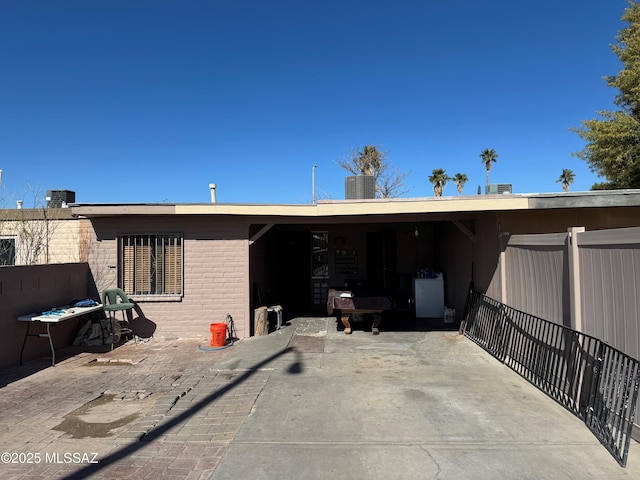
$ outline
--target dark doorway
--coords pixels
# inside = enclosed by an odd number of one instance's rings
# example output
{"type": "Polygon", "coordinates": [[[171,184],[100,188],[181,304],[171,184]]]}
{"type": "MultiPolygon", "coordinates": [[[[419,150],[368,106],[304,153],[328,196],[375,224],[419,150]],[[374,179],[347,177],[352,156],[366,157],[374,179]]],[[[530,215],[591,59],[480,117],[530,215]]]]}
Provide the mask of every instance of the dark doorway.
{"type": "Polygon", "coordinates": [[[307,313],[310,308],[311,300],[310,282],[311,274],[311,251],[310,236],[308,231],[279,231],[276,236],[275,247],[274,284],[274,297],[276,302],[284,307],[288,317],[294,315],[307,313]]]}
{"type": "Polygon", "coordinates": [[[397,249],[396,234],[395,230],[387,229],[377,232],[367,232],[367,250],[366,254],[367,262],[367,285],[372,288],[376,288],[390,290],[395,287],[397,274],[397,249]]]}

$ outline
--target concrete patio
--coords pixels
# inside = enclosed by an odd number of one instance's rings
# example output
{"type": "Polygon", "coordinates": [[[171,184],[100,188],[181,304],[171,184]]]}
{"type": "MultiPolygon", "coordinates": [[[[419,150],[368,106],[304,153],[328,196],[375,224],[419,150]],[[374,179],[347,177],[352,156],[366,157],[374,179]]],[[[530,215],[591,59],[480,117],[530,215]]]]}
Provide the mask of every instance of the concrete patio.
{"type": "Polygon", "coordinates": [[[203,341],[174,339],[152,340],[137,345],[131,342],[111,352],[89,352],[68,348],[61,351],[59,364],[51,368],[46,358],[0,373],[0,451],[5,452],[0,469],[3,478],[102,478],[321,479],[390,479],[423,478],[446,479],[528,479],[640,478],[640,445],[632,441],[627,468],[622,468],[578,419],[463,336],[451,331],[382,331],[379,336],[357,329],[351,336],[337,330],[334,318],[298,318],[285,328],[267,336],[249,338],[223,350],[207,351],[203,341]]]}

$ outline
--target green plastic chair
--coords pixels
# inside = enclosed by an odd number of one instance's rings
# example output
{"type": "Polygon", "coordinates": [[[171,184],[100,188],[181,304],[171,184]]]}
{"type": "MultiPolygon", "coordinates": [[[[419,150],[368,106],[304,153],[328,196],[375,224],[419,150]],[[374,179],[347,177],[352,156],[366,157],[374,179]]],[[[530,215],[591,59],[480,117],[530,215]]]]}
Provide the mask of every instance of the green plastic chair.
{"type": "Polygon", "coordinates": [[[112,332],[113,337],[111,345],[112,350],[115,337],[116,311],[122,311],[123,315],[123,320],[119,322],[121,326],[120,330],[120,334],[125,336],[132,335],[135,341],[135,335],[127,318],[127,311],[131,311],[134,307],[134,303],[132,303],[123,290],[118,288],[104,290],[102,293],[102,299],[103,309],[108,316],[111,322],[112,332]]]}

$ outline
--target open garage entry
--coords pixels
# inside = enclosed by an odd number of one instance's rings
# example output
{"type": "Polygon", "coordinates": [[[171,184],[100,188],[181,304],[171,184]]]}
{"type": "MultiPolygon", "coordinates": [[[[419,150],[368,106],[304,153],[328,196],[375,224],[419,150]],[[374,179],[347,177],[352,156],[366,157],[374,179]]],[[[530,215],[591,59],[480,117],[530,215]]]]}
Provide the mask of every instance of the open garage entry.
{"type": "MultiPolygon", "coordinates": [[[[393,298],[394,308],[384,312],[380,330],[405,330],[454,329],[463,311],[472,273],[473,243],[464,232],[448,221],[409,221],[401,222],[319,224],[315,225],[285,224],[274,225],[250,246],[250,277],[252,292],[252,311],[259,306],[282,305],[285,319],[300,316],[328,316],[327,302],[330,289],[356,289],[386,293],[393,298]],[[422,292],[431,288],[431,279],[440,284],[441,293],[422,292]],[[445,318],[445,307],[457,311],[457,316],[445,318]],[[419,303],[427,301],[432,305],[430,309],[424,310],[419,303]]],[[[368,312],[356,318],[363,321],[354,328],[372,329],[373,317],[368,312]]],[[[265,226],[256,224],[251,227],[252,232],[265,231],[265,226]]]]}

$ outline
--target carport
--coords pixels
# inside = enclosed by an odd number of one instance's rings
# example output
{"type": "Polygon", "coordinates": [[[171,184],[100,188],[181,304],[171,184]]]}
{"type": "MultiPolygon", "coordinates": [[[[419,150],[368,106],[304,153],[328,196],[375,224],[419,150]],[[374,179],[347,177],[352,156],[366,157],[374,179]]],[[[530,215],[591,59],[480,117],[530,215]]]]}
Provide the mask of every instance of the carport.
{"type": "MultiPolygon", "coordinates": [[[[327,289],[355,282],[365,286],[390,292],[397,299],[393,319],[413,319],[412,283],[418,271],[430,270],[442,273],[444,278],[445,305],[455,309],[459,318],[462,314],[470,283],[475,274],[475,282],[486,286],[495,271],[498,259],[498,236],[496,232],[496,214],[492,212],[437,212],[435,213],[334,216],[330,218],[279,218],[277,223],[255,223],[250,226],[249,270],[252,293],[251,305],[253,309],[263,305],[282,305],[286,317],[326,314],[327,289]],[[482,265],[476,265],[479,257],[482,265]]],[[[393,328],[393,322],[384,321],[386,328],[393,328]]]]}
{"type": "Polygon", "coordinates": [[[579,225],[591,230],[636,226],[640,194],[636,191],[616,192],[585,192],[573,194],[489,195],[470,197],[321,201],[302,214],[252,218],[249,228],[249,282],[251,286],[251,311],[259,305],[278,304],[283,306],[286,316],[326,313],[326,292],[330,286],[343,286],[345,281],[355,279],[369,286],[389,290],[398,298],[396,316],[412,316],[411,300],[412,280],[420,269],[429,268],[442,272],[444,277],[445,305],[455,309],[457,320],[461,319],[471,282],[479,290],[501,300],[505,290],[503,254],[510,235],[566,232],[570,227],[579,225]]]}

